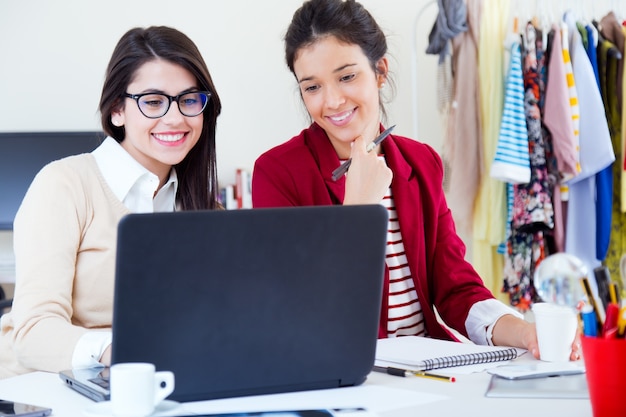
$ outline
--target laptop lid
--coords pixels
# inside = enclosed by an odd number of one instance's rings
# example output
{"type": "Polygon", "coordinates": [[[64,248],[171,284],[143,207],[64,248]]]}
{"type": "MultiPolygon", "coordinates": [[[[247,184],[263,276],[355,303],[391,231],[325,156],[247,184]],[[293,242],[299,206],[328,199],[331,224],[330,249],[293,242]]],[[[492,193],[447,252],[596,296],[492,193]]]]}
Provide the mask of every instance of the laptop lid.
{"type": "Polygon", "coordinates": [[[185,401],[357,385],[364,381],[374,362],[382,292],[388,214],[384,206],[334,206],[218,211],[205,211],[128,215],[119,223],[113,325],[112,363],[142,361],[154,363],[158,369],[175,372],[176,388],[170,399],[185,401]]]}

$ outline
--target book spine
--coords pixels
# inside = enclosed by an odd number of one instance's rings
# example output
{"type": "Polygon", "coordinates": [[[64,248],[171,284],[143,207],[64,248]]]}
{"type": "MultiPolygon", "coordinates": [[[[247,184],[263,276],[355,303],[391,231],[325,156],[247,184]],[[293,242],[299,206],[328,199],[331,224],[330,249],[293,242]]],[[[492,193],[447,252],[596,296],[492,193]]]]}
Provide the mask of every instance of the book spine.
{"type": "Polygon", "coordinates": [[[237,206],[237,209],[252,208],[252,204],[250,184],[251,176],[247,170],[240,168],[236,170],[236,177],[235,194],[237,206]]]}
{"type": "Polygon", "coordinates": [[[509,348],[507,349],[493,351],[441,357],[425,360],[420,368],[423,371],[448,367],[463,366],[476,364],[510,360],[517,358],[517,350],[514,348],[509,348]]]}
{"type": "Polygon", "coordinates": [[[236,207],[239,209],[243,208],[244,183],[244,173],[243,169],[237,169],[236,172],[235,196],[236,202],[236,207]]]}
{"type": "Polygon", "coordinates": [[[237,204],[235,196],[234,186],[232,185],[227,185],[225,188],[225,202],[224,207],[229,210],[235,209],[237,208],[237,204]]]}

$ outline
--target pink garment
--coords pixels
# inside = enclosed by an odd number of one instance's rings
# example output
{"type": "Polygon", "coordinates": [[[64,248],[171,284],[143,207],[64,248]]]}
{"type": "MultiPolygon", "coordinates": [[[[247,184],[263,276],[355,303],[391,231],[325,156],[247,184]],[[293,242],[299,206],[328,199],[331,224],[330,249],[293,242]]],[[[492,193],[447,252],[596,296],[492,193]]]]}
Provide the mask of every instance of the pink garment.
{"type": "Polygon", "coordinates": [[[467,0],[467,10],[468,30],[458,35],[452,40],[453,48],[454,97],[450,112],[444,147],[446,151],[445,157],[451,169],[449,173],[449,190],[448,197],[450,207],[454,215],[457,227],[464,233],[470,233],[472,228],[474,203],[483,173],[483,149],[482,132],[480,116],[480,97],[478,77],[478,50],[480,19],[482,12],[482,1],[476,0],[467,0]]]}
{"type": "Polygon", "coordinates": [[[570,178],[578,174],[577,167],[578,154],[576,148],[576,142],[572,126],[572,116],[564,63],[562,53],[562,45],[560,29],[554,25],[554,37],[552,43],[552,50],[548,70],[549,78],[546,88],[546,92],[544,112],[544,124],[552,134],[554,153],[558,162],[558,170],[562,176],[570,178]]]}
{"type": "MultiPolygon", "coordinates": [[[[557,160],[558,171],[561,177],[571,177],[577,175],[577,166],[578,154],[576,148],[576,141],[572,127],[572,114],[571,110],[563,56],[560,28],[554,24],[553,28],[554,36],[551,45],[552,49],[548,69],[549,79],[546,85],[543,124],[550,131],[552,140],[553,152],[557,160]]],[[[554,241],[557,251],[562,252],[565,246],[565,208],[562,203],[560,187],[556,184],[553,194],[554,218],[554,227],[553,231],[554,241]]]]}

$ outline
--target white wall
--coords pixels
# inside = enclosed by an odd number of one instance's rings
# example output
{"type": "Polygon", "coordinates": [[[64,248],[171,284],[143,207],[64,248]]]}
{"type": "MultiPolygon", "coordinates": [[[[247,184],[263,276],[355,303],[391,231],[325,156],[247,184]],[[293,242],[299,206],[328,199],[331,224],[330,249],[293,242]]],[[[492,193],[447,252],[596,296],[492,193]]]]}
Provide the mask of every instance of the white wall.
{"type": "MultiPolygon", "coordinates": [[[[299,97],[295,81],[285,64],[282,38],[293,13],[301,5],[301,0],[183,0],[178,2],[159,0],[118,0],[96,1],[74,0],[0,0],[0,132],[21,131],[66,131],[101,130],[97,109],[106,65],[116,43],[123,33],[135,26],[164,25],[176,27],[192,38],[204,56],[223,104],[223,113],[218,119],[217,143],[218,173],[221,184],[234,183],[235,168],[252,169],[255,159],[264,151],[292,137],[309,124],[299,97]]],[[[397,85],[397,95],[388,108],[389,124],[398,124],[395,133],[417,138],[440,149],[440,127],[434,104],[436,57],[424,54],[428,35],[438,10],[434,0],[362,0],[388,35],[391,68],[397,85]],[[419,52],[419,70],[414,69],[414,41],[419,52]],[[412,92],[419,88],[419,108],[415,107],[412,92]],[[414,25],[422,8],[426,12],[420,15],[417,34],[414,25]]],[[[0,283],[12,281],[14,272],[11,232],[0,232],[0,283]]]]}
{"type": "MultiPolygon", "coordinates": [[[[0,131],[100,130],[98,104],[105,68],[113,48],[122,34],[133,26],[168,25],[180,29],[194,40],[203,54],[223,103],[223,112],[218,121],[218,175],[222,184],[234,182],[234,170],[240,166],[251,170],[256,157],[265,150],[292,137],[309,123],[299,99],[294,79],[284,62],[282,37],[293,13],[301,5],[301,0],[188,0],[177,2],[158,0],[119,0],[97,1],[71,0],[0,0],[0,125],[0,131]]],[[[368,8],[389,36],[391,66],[399,90],[393,104],[389,106],[390,122],[397,124],[396,133],[418,138],[439,148],[440,132],[436,111],[433,105],[436,58],[423,53],[437,10],[436,3],[426,0],[364,0],[363,4],[368,8]],[[420,133],[414,132],[416,110],[412,101],[413,63],[413,39],[419,40],[420,64],[420,133]],[[414,24],[418,12],[429,2],[427,13],[420,18],[419,33],[414,37],[414,24]]]]}
{"type": "MultiPolygon", "coordinates": [[[[308,124],[294,81],[284,62],[282,37],[293,13],[301,5],[301,0],[124,0],[91,1],[87,0],[0,0],[0,131],[33,131],[100,130],[97,108],[105,68],[114,46],[122,34],[133,26],[168,25],[180,29],[195,41],[206,60],[223,103],[223,111],[218,120],[218,173],[221,185],[234,182],[235,169],[241,167],[251,170],[256,157],[265,150],[292,137],[308,124]]],[[[389,124],[398,124],[395,133],[415,138],[441,150],[442,132],[435,104],[437,57],[425,54],[428,36],[438,10],[435,0],[361,0],[388,35],[391,68],[397,85],[397,95],[388,108],[389,124]]],[[[574,8],[581,17],[600,18],[610,10],[616,10],[620,18],[626,18],[626,0],[510,0],[522,19],[538,11],[556,19],[568,6],[574,8]]],[[[2,265],[11,261],[10,237],[4,231],[0,235],[0,283],[5,270],[2,265]]]]}

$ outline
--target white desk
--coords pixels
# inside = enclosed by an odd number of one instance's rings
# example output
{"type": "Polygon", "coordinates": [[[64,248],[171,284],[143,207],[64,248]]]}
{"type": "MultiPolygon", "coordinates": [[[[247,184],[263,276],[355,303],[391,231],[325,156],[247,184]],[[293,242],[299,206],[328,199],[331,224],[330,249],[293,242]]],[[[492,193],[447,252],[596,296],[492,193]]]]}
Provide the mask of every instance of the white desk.
{"type": "MultiPolygon", "coordinates": [[[[460,415],[467,417],[477,416],[536,417],[549,416],[592,417],[590,401],[577,399],[500,399],[483,397],[490,377],[486,372],[458,376],[455,384],[420,378],[403,378],[373,372],[364,384],[358,387],[316,391],[214,400],[210,401],[183,403],[177,411],[182,415],[223,412],[250,411],[260,411],[273,409],[323,407],[363,406],[383,417],[449,416],[460,415]]],[[[0,398],[46,406],[53,409],[53,416],[70,417],[79,417],[83,415],[83,410],[94,403],[66,386],[56,374],[37,372],[0,381],[0,398]]]]}

